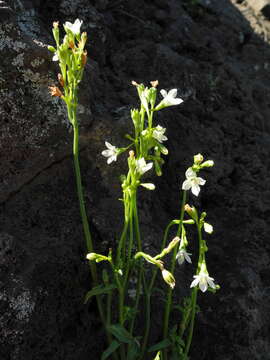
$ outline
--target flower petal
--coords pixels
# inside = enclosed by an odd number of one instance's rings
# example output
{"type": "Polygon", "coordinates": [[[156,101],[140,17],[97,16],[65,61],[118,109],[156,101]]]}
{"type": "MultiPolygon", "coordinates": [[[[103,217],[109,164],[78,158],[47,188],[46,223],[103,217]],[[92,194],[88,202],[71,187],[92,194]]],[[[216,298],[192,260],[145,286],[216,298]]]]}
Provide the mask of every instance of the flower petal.
{"type": "Polygon", "coordinates": [[[191,284],[190,287],[196,287],[198,284],[200,280],[199,276],[197,275],[193,276],[194,278],[194,279],[191,284]]]}
{"type": "Polygon", "coordinates": [[[106,141],[105,140],[105,144],[108,149],[114,150],[115,148],[115,146],[114,146],[108,142],[106,141]]]}
{"type": "Polygon", "coordinates": [[[174,105],[178,105],[182,103],[184,101],[180,98],[172,98],[174,99],[170,99],[171,104],[174,105]]]}
{"type": "Polygon", "coordinates": [[[202,292],[205,292],[207,290],[208,286],[206,281],[205,280],[202,280],[201,282],[200,280],[199,287],[202,292]]]}
{"type": "Polygon", "coordinates": [[[211,288],[215,289],[216,287],[213,281],[214,279],[210,277],[208,277],[207,280],[208,283],[211,288]]]}
{"type": "Polygon", "coordinates": [[[207,181],[201,178],[202,177],[197,177],[197,183],[200,185],[204,185],[206,182],[207,181]]]}
{"type": "Polygon", "coordinates": [[[193,184],[191,189],[192,193],[196,196],[198,196],[200,191],[200,186],[196,184],[193,184]]]}
{"type": "Polygon", "coordinates": [[[171,89],[168,93],[168,97],[169,97],[172,98],[170,97],[175,98],[177,95],[177,89],[175,88],[173,89],[171,89]]]}
{"type": "Polygon", "coordinates": [[[191,167],[187,169],[185,173],[186,178],[188,179],[189,178],[196,177],[196,173],[191,167]]]}
{"type": "Polygon", "coordinates": [[[167,95],[167,91],[163,89],[160,91],[160,92],[164,99],[167,95]]]}
{"type": "Polygon", "coordinates": [[[192,184],[190,180],[185,180],[182,185],[182,190],[186,190],[186,191],[190,189],[192,186],[192,184]]]}

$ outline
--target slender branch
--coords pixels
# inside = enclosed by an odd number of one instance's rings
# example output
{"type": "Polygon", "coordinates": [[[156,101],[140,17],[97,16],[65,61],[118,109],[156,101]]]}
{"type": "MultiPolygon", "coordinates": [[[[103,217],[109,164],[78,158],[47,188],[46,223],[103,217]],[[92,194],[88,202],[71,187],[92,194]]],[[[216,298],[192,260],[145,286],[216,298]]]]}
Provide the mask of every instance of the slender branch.
{"type": "MultiPolygon", "coordinates": [[[[79,202],[84,234],[86,241],[87,249],[89,252],[93,252],[93,244],[90,231],[84,202],[82,185],[81,178],[80,166],[79,161],[79,132],[77,120],[76,115],[76,111],[73,111],[73,117],[72,121],[73,125],[73,153],[75,170],[77,190],[79,202]]],[[[98,283],[98,280],[96,266],[94,262],[90,261],[89,263],[91,274],[93,281],[95,287],[98,283]]],[[[106,324],[102,303],[100,296],[96,296],[97,303],[99,311],[100,316],[103,324],[106,324]]]]}
{"type": "MultiPolygon", "coordinates": [[[[172,299],[172,290],[170,287],[167,294],[166,308],[165,306],[164,320],[163,335],[164,339],[166,339],[168,335],[168,330],[170,311],[171,313],[172,299]]],[[[180,214],[180,220],[177,232],[177,236],[181,235],[183,219],[184,217],[184,209],[186,201],[186,197],[187,195],[186,191],[183,191],[183,195],[180,214]]],[[[175,268],[177,251],[177,247],[175,247],[173,251],[173,255],[171,265],[170,271],[173,275],[174,274],[175,268]]],[[[164,360],[167,360],[167,349],[165,349],[164,352],[164,360]]]]}

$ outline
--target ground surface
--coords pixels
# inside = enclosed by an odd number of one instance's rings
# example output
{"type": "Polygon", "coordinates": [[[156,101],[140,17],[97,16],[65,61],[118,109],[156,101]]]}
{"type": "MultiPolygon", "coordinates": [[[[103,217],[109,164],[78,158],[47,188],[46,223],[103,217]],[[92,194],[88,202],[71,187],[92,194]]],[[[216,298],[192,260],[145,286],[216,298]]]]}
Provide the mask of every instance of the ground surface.
{"type": "Polygon", "coordinates": [[[58,69],[45,46],[53,43],[50,26],[54,20],[73,21],[78,17],[84,21],[83,30],[89,34],[89,60],[81,92],[81,160],[86,198],[96,249],[104,251],[113,244],[121,224],[121,208],[118,175],[125,170],[125,159],[108,167],[101,155],[105,139],[121,147],[122,137],[129,128],[129,109],[137,104],[136,91],[130,84],[131,79],[145,83],[158,78],[161,88],[169,89],[176,87],[184,102],[180,107],[164,110],[157,121],[167,128],[169,153],[163,177],[154,180],[157,187],[156,194],[141,192],[140,212],[145,248],[154,251],[158,246],[163,228],[168,221],[177,216],[179,205],[178,194],[184,171],[198,151],[215,161],[216,167],[207,173],[207,185],[198,200],[191,198],[190,202],[205,209],[215,230],[210,242],[208,260],[210,273],[222,287],[217,295],[206,294],[200,297],[201,311],[196,326],[194,343],[191,355],[191,360],[269,360],[270,348],[269,268],[270,262],[269,234],[270,230],[270,94],[270,22],[260,14],[255,14],[246,1],[213,0],[197,2],[173,0],[77,1],[25,0],[0,3],[0,48],[1,52],[0,83],[1,100],[0,113],[0,358],[4,360],[82,360],[98,358],[104,343],[104,335],[98,319],[95,304],[83,305],[82,300],[91,283],[89,277],[75,188],[71,151],[72,137],[63,104],[49,96],[47,87],[55,82],[58,69]]]}

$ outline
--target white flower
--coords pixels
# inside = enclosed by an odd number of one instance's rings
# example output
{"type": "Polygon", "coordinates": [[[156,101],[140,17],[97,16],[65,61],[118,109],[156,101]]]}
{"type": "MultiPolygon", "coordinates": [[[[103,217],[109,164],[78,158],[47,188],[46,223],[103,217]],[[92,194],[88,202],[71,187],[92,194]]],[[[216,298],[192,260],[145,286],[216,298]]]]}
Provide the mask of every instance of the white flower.
{"type": "Polygon", "coordinates": [[[69,23],[71,22],[66,22],[64,25],[65,29],[69,29],[74,35],[79,35],[80,33],[80,28],[83,22],[78,19],[76,19],[74,23],[75,24],[69,23]]]}
{"type": "Polygon", "coordinates": [[[109,142],[105,142],[105,144],[108,149],[107,149],[101,152],[104,157],[108,157],[107,162],[108,164],[112,163],[112,162],[117,160],[118,150],[115,146],[111,145],[109,142]]]}
{"type": "Polygon", "coordinates": [[[178,261],[179,265],[182,265],[183,264],[185,260],[189,263],[192,263],[190,256],[191,255],[193,254],[186,252],[187,251],[183,248],[181,249],[179,249],[178,254],[177,252],[176,258],[178,261]]]}
{"type": "Polygon", "coordinates": [[[166,128],[164,128],[159,125],[154,129],[153,133],[153,137],[158,141],[161,143],[164,141],[167,141],[168,139],[164,134],[166,130],[166,128]]]}
{"type": "Polygon", "coordinates": [[[192,193],[197,197],[200,191],[200,186],[204,185],[206,182],[206,180],[196,176],[196,172],[191,169],[193,168],[188,168],[185,174],[186,178],[187,179],[183,182],[182,187],[183,190],[188,190],[191,188],[192,193]]]}
{"type": "Polygon", "coordinates": [[[210,235],[213,231],[213,226],[211,224],[204,222],[204,224],[203,224],[205,232],[209,233],[210,235]]]}
{"type": "Polygon", "coordinates": [[[149,190],[155,190],[155,185],[151,183],[141,183],[140,185],[144,187],[149,190]]]}
{"type": "Polygon", "coordinates": [[[193,275],[194,279],[190,286],[191,287],[196,287],[198,284],[201,291],[204,292],[208,289],[208,285],[209,286],[214,289],[216,289],[216,287],[213,281],[215,280],[209,276],[207,272],[203,271],[202,271],[198,274],[200,275],[193,275]]]}
{"type": "Polygon", "coordinates": [[[53,57],[52,60],[53,61],[59,61],[59,58],[57,52],[56,52],[53,57]]]}
{"type": "Polygon", "coordinates": [[[167,91],[163,89],[160,92],[163,97],[163,99],[161,102],[157,107],[159,109],[165,107],[182,104],[181,103],[184,101],[180,98],[176,98],[177,94],[177,89],[171,89],[167,94],[167,91]]]}
{"type": "Polygon", "coordinates": [[[152,168],[153,164],[152,162],[151,162],[147,164],[146,163],[144,158],[140,158],[142,159],[136,160],[136,169],[139,174],[142,175],[146,172],[152,168]]]}

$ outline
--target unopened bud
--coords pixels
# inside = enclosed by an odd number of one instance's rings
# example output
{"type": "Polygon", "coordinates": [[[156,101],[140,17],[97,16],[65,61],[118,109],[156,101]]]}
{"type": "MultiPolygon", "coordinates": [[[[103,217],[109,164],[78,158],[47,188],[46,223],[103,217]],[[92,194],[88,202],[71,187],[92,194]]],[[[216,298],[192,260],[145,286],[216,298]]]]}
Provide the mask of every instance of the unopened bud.
{"type": "Polygon", "coordinates": [[[193,219],[196,221],[198,220],[198,217],[197,212],[195,208],[196,207],[192,207],[188,204],[186,204],[184,208],[184,209],[191,217],[193,219]]]}
{"type": "Polygon", "coordinates": [[[56,51],[56,49],[52,46],[48,45],[50,46],[47,47],[49,51],[55,53],[56,51]]]}
{"type": "Polygon", "coordinates": [[[82,49],[83,49],[86,43],[87,39],[87,33],[85,32],[84,31],[81,35],[81,40],[79,42],[79,48],[82,49]]]}
{"type": "Polygon", "coordinates": [[[69,40],[69,44],[68,42],[70,48],[73,49],[75,48],[75,45],[73,40],[69,40]]]}
{"type": "Polygon", "coordinates": [[[168,270],[164,269],[162,271],[162,275],[165,282],[173,289],[175,286],[175,279],[173,275],[168,270]]]}
{"type": "Polygon", "coordinates": [[[156,81],[151,81],[150,83],[152,87],[156,88],[157,87],[159,83],[158,80],[154,80],[156,81]]]}
{"type": "Polygon", "coordinates": [[[139,86],[139,85],[136,81],[132,80],[131,84],[134,86],[139,86]]]}
{"type": "Polygon", "coordinates": [[[108,261],[108,257],[95,253],[88,253],[86,257],[88,260],[98,262],[96,263],[103,261],[108,261]]]}
{"type": "Polygon", "coordinates": [[[133,150],[130,150],[129,152],[129,156],[130,158],[134,158],[135,154],[133,150]]]}
{"type": "Polygon", "coordinates": [[[65,84],[64,81],[62,74],[58,73],[58,80],[61,86],[64,87],[65,84]]]}
{"type": "Polygon", "coordinates": [[[87,61],[87,51],[84,51],[82,55],[81,61],[83,66],[85,66],[87,61]]]}
{"type": "Polygon", "coordinates": [[[54,86],[53,86],[49,87],[49,88],[51,96],[62,97],[63,97],[63,95],[61,91],[58,87],[54,86]]]}
{"type": "Polygon", "coordinates": [[[214,161],[212,160],[208,160],[206,161],[200,165],[201,168],[208,167],[213,167],[214,165],[214,161]]]}
{"type": "Polygon", "coordinates": [[[53,27],[54,29],[58,29],[59,25],[59,21],[55,21],[54,23],[53,21],[53,27]]]}
{"type": "Polygon", "coordinates": [[[198,165],[199,163],[200,165],[203,160],[204,159],[202,155],[200,153],[194,156],[194,164],[198,165]]]}

